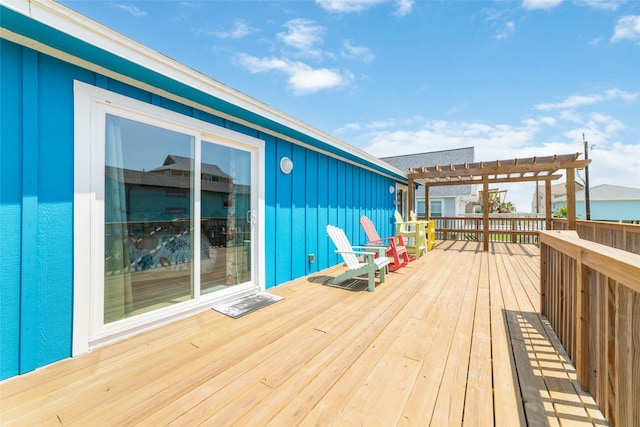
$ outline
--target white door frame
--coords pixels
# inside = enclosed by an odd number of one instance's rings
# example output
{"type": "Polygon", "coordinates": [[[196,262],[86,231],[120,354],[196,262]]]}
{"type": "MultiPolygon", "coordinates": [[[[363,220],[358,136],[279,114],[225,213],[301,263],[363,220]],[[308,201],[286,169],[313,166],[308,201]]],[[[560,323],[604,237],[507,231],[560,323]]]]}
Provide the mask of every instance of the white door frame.
{"type": "MultiPolygon", "coordinates": [[[[263,290],[265,286],[264,220],[265,216],[264,159],[265,144],[262,140],[202,121],[81,82],[74,81],[74,285],[74,306],[72,356],[76,356],[101,345],[209,308],[213,302],[222,302],[263,290]],[[97,325],[103,315],[101,310],[102,304],[98,284],[103,283],[104,271],[104,116],[107,111],[117,111],[121,114],[129,114],[148,123],[159,123],[164,127],[175,129],[195,135],[198,145],[201,139],[243,149],[251,152],[252,182],[252,256],[251,282],[202,296],[198,295],[192,300],[116,322],[107,328],[97,325]]],[[[196,220],[200,212],[196,209],[196,220]]]]}
{"type": "Polygon", "coordinates": [[[407,220],[409,215],[408,198],[408,186],[403,184],[396,183],[396,200],[395,198],[396,209],[402,216],[404,220],[407,220]],[[398,203],[398,199],[400,199],[400,203],[398,203]]]}

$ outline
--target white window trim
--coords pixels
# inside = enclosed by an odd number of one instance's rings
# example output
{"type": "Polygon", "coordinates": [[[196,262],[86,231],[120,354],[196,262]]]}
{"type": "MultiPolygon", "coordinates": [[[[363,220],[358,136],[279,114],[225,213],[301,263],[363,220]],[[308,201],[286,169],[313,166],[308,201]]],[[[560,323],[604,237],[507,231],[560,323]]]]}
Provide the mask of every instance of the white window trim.
{"type": "MultiPolygon", "coordinates": [[[[72,356],[84,353],[95,347],[190,315],[208,308],[214,303],[229,300],[265,289],[264,220],[265,216],[264,157],[265,144],[263,140],[246,135],[81,82],[74,80],[74,292],[73,339],[72,356]],[[104,113],[117,110],[139,117],[144,117],[146,122],[192,135],[196,138],[196,150],[200,149],[200,139],[234,147],[242,146],[256,154],[252,156],[252,187],[256,193],[256,211],[251,216],[259,219],[252,238],[255,249],[251,265],[259,267],[251,272],[253,283],[206,295],[175,307],[158,310],[163,317],[158,318],[157,312],[151,312],[136,316],[134,321],[117,322],[96,332],[95,308],[89,302],[101,299],[92,297],[97,288],[91,284],[103,282],[102,270],[96,267],[96,258],[102,254],[103,244],[95,229],[101,226],[103,195],[96,194],[92,181],[102,178],[103,172],[96,178],[96,171],[103,171],[104,165],[102,141],[104,137],[104,113]]],[[[199,205],[194,207],[196,219],[200,216],[199,205]]],[[[196,192],[199,188],[199,183],[196,179],[196,192]]],[[[195,239],[197,245],[200,239],[195,239]]]]}

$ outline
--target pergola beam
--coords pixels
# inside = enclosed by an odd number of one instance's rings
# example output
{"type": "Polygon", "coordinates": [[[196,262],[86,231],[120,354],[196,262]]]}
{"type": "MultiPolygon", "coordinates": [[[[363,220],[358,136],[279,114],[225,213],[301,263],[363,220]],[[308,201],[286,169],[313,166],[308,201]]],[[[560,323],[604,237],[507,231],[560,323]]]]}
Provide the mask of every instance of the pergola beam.
{"type": "MultiPolygon", "coordinates": [[[[542,181],[548,180],[552,181],[562,178],[562,174],[555,174],[551,175],[541,176],[508,177],[488,178],[488,184],[503,183],[523,182],[542,181]]],[[[482,184],[483,180],[482,176],[471,179],[459,180],[454,180],[449,178],[445,181],[431,180],[422,183],[427,186],[456,186],[463,185],[482,184]]]]}
{"type": "Polygon", "coordinates": [[[429,170],[428,168],[411,168],[408,176],[414,180],[421,179],[426,179],[456,177],[460,175],[457,169],[465,169],[465,175],[475,176],[487,174],[492,175],[521,174],[538,174],[545,172],[551,174],[561,169],[565,169],[570,168],[579,169],[583,168],[589,164],[590,160],[577,160],[578,153],[569,155],[508,160],[444,166],[437,166],[429,170]]]}

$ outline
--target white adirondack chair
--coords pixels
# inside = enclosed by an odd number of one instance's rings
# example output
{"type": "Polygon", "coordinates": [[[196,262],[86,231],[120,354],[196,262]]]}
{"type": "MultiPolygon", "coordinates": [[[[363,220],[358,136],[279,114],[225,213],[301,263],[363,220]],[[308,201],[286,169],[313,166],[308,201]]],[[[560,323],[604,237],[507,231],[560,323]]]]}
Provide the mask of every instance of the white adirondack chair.
{"type": "Polygon", "coordinates": [[[380,271],[380,283],[384,283],[385,279],[385,270],[390,261],[386,256],[386,247],[367,247],[357,246],[353,247],[350,243],[342,229],[331,225],[326,225],[327,232],[337,249],[335,252],[341,255],[347,267],[346,271],[332,280],[331,284],[337,284],[343,281],[366,274],[368,275],[368,290],[372,293],[375,289],[375,275],[376,271],[380,271]],[[357,259],[361,255],[365,257],[363,263],[357,259]],[[360,251],[354,251],[354,249],[360,249],[360,251]]]}

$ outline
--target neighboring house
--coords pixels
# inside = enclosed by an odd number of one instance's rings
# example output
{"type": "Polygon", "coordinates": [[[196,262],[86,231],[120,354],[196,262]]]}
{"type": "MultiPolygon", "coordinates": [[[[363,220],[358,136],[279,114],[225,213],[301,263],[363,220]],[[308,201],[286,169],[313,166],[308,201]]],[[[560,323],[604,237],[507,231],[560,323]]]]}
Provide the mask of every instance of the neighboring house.
{"type": "Polygon", "coordinates": [[[0,379],[17,375],[210,307],[215,303],[233,300],[340,263],[325,230],[328,223],[343,228],[354,244],[366,240],[358,220],[364,213],[373,220],[382,236],[392,234],[395,186],[407,185],[406,173],[321,131],[176,62],[54,2],[41,0],[3,0],[0,5],[1,97],[0,215],[1,295],[0,379]]]}
{"type": "MultiPolygon", "coordinates": [[[[429,190],[429,217],[454,216],[462,215],[466,213],[473,213],[473,205],[477,200],[475,185],[461,185],[459,186],[431,186],[429,190]]],[[[382,160],[395,166],[399,169],[406,172],[411,168],[438,166],[454,164],[474,163],[474,147],[466,147],[464,148],[422,153],[389,157],[383,157],[382,160]]],[[[415,211],[418,216],[425,216],[425,189],[424,185],[419,185],[415,194],[416,205],[415,211]]]]}
{"type": "MultiPolygon", "coordinates": [[[[537,185],[537,193],[533,195],[531,209],[531,213],[545,213],[545,184],[542,183],[537,185]]],[[[560,183],[551,185],[551,195],[552,211],[558,210],[553,207],[555,202],[556,202],[561,198],[566,201],[566,197],[567,193],[566,188],[566,183],[560,183]]],[[[583,185],[577,182],[575,183],[576,193],[577,193],[583,189],[583,185]]]]}
{"type": "MultiPolygon", "coordinates": [[[[640,188],[617,186],[604,184],[590,188],[589,195],[591,220],[614,221],[631,221],[635,222],[640,221],[640,188]]],[[[581,219],[586,219],[585,200],[585,191],[583,190],[576,193],[576,215],[581,219]]],[[[553,210],[556,211],[563,207],[566,207],[566,196],[557,199],[553,204],[553,210]]]]}

